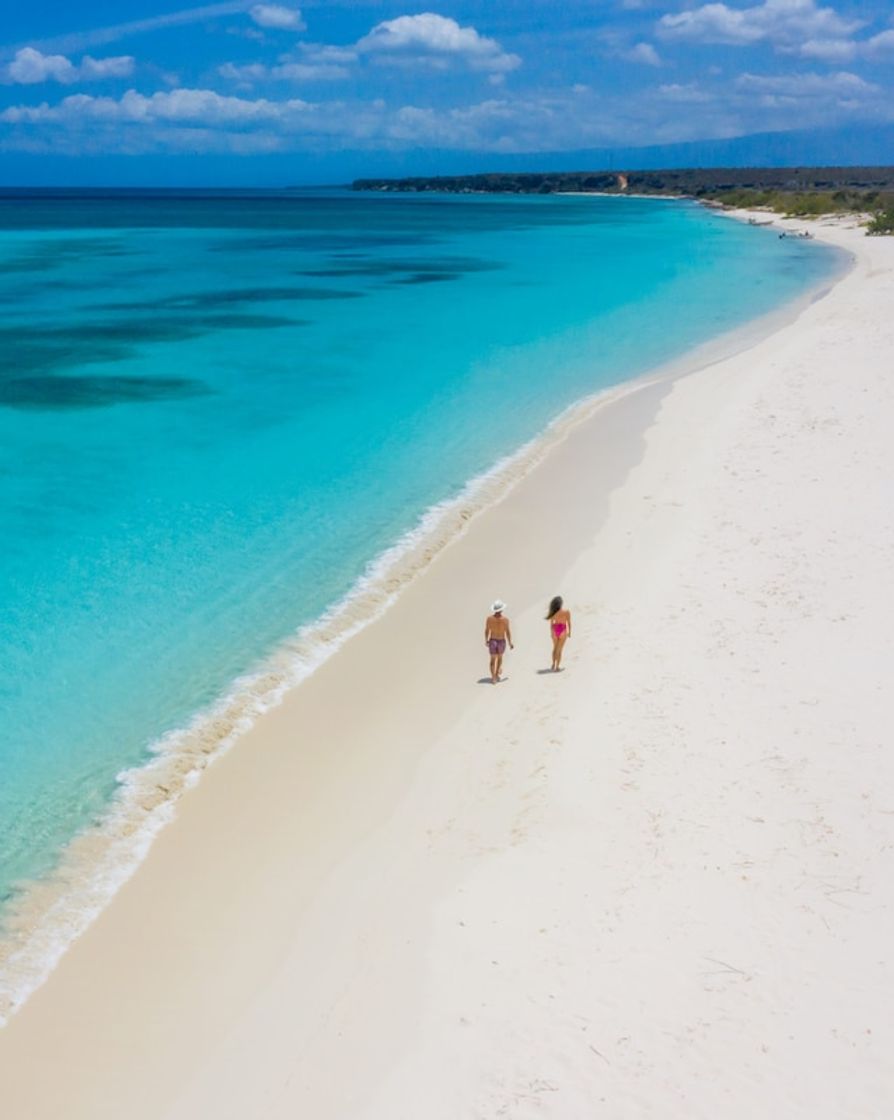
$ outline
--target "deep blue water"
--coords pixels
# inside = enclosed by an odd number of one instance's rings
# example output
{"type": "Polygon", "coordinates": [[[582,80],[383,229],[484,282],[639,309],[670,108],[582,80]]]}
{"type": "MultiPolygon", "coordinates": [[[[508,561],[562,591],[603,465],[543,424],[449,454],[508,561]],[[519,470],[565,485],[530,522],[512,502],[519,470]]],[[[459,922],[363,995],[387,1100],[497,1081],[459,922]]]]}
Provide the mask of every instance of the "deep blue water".
{"type": "Polygon", "coordinates": [[[348,592],[370,561],[414,526],[422,513],[529,439],[574,400],[643,372],[806,291],[837,265],[832,252],[723,219],[689,203],[630,199],[357,195],[335,192],[174,194],[133,192],[0,196],[0,901],[19,883],[49,871],[66,841],[104,813],[122,770],[145,761],[150,744],[226,691],[231,681],[348,592]]]}

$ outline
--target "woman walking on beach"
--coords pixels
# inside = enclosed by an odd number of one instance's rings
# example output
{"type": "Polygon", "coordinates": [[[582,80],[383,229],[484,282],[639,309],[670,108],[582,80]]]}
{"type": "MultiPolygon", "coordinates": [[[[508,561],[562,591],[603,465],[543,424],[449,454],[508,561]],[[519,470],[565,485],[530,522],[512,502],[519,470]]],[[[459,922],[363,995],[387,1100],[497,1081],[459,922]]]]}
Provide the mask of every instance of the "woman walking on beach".
{"type": "Polygon", "coordinates": [[[563,598],[557,595],[550,602],[546,618],[550,625],[550,631],[552,639],[552,660],[551,669],[555,672],[560,671],[562,655],[565,643],[571,636],[571,616],[570,611],[564,608],[563,598]]]}
{"type": "Polygon", "coordinates": [[[484,638],[489,651],[490,657],[489,665],[492,683],[496,684],[501,680],[502,661],[506,646],[508,640],[510,649],[514,648],[512,640],[510,623],[504,614],[506,607],[502,600],[496,599],[492,605],[491,613],[486,620],[484,638]]]}

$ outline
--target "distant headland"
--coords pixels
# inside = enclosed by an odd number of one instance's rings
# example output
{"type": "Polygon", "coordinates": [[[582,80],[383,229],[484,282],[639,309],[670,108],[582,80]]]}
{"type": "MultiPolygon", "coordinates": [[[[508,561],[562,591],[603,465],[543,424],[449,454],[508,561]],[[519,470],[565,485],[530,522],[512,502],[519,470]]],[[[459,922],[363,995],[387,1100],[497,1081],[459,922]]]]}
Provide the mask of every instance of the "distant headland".
{"type": "Polygon", "coordinates": [[[624,171],[517,172],[395,178],[361,178],[351,184],[356,191],[542,194],[581,193],[686,197],[717,205],[737,207],[759,207],[803,217],[836,212],[859,212],[871,215],[873,232],[894,232],[894,166],[680,169],[624,171]]]}

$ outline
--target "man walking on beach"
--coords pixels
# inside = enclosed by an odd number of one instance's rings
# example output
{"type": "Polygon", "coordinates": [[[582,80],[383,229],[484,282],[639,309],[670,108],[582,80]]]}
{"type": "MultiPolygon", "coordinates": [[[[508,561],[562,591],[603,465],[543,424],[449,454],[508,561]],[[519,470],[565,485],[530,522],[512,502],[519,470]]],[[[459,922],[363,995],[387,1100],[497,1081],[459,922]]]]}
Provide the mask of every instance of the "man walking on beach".
{"type": "Polygon", "coordinates": [[[496,599],[491,608],[492,613],[488,617],[485,624],[485,641],[490,653],[490,668],[491,680],[494,685],[501,680],[502,661],[506,646],[508,640],[510,649],[514,649],[511,634],[510,621],[503,615],[506,607],[502,600],[496,599]]]}

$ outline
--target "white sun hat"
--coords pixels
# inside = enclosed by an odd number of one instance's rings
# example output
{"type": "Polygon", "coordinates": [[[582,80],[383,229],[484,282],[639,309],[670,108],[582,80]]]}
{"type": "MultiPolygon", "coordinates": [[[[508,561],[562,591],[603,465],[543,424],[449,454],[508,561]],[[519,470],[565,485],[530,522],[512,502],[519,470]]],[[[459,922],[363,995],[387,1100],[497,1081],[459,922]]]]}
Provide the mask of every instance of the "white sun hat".
{"type": "Polygon", "coordinates": [[[506,610],[506,605],[501,599],[497,599],[492,603],[491,610],[494,613],[498,613],[502,612],[506,610]]]}

